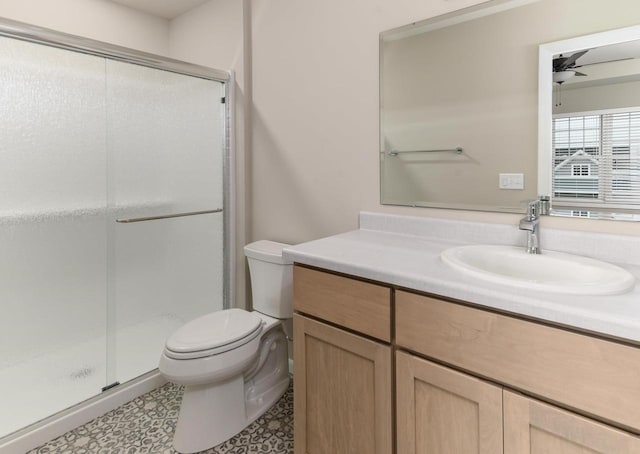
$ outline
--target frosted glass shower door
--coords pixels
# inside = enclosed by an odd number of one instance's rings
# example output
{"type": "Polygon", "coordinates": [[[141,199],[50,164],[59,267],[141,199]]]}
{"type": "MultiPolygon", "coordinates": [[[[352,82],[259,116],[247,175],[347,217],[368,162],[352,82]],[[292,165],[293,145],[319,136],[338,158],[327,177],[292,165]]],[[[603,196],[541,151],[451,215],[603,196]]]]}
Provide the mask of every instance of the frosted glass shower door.
{"type": "Polygon", "coordinates": [[[123,382],[156,368],[165,341],[169,334],[188,320],[223,307],[223,212],[199,213],[223,208],[223,175],[225,132],[224,104],[220,102],[225,93],[223,83],[115,61],[107,61],[107,137],[109,161],[112,251],[110,293],[110,361],[111,381],[123,382]]]}
{"type": "Polygon", "coordinates": [[[106,180],[104,59],[3,37],[0,41],[0,241],[0,385],[2,400],[0,407],[0,437],[98,394],[106,383],[106,180]]]}

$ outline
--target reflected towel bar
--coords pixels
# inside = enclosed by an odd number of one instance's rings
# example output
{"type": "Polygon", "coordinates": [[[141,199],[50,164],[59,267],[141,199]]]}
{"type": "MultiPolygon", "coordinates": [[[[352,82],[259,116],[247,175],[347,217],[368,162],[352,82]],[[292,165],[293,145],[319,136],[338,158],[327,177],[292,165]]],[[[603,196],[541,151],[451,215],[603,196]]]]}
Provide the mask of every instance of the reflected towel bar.
{"type": "Polygon", "coordinates": [[[455,152],[456,154],[460,154],[464,151],[462,147],[455,147],[457,148],[447,149],[443,149],[421,150],[416,150],[400,151],[392,150],[387,153],[391,156],[397,156],[398,154],[407,153],[420,153],[443,152],[455,152]]]}
{"type": "Polygon", "coordinates": [[[192,216],[206,214],[219,213],[223,211],[223,208],[218,209],[201,211],[178,213],[174,214],[145,217],[134,218],[126,219],[116,219],[116,223],[132,223],[139,222],[156,220],[181,217],[192,216]]]}

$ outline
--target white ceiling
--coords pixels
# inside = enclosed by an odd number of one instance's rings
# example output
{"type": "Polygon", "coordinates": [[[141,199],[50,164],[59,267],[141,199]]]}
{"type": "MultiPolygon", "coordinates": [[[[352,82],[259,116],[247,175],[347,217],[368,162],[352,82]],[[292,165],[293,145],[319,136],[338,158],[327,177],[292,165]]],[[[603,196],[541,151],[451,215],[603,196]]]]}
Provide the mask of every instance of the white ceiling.
{"type": "Polygon", "coordinates": [[[208,1],[209,0],[110,0],[113,2],[153,15],[168,19],[172,19],[208,1]]]}

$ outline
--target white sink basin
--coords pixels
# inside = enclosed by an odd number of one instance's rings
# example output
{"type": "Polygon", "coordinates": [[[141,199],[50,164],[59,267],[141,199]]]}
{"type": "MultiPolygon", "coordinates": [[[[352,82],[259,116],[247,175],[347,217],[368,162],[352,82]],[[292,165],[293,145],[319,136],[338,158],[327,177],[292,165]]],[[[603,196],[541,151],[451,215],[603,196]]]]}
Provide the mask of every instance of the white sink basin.
{"type": "Polygon", "coordinates": [[[632,274],[617,266],[590,258],[557,252],[545,251],[539,255],[526,253],[524,247],[489,245],[471,245],[451,248],[442,252],[441,259],[450,266],[472,276],[496,283],[534,290],[585,295],[609,295],[627,292],[634,287],[636,280],[632,274]]]}

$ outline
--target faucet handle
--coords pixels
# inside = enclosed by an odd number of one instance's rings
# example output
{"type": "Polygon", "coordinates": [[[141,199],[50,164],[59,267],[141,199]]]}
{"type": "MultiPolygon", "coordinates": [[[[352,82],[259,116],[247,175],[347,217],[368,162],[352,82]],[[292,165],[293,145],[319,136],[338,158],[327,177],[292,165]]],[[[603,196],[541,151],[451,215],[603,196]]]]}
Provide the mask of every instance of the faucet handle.
{"type": "Polygon", "coordinates": [[[540,214],[541,203],[540,199],[530,199],[528,200],[524,200],[523,202],[527,203],[527,220],[533,220],[537,219],[540,214]]]}

